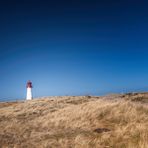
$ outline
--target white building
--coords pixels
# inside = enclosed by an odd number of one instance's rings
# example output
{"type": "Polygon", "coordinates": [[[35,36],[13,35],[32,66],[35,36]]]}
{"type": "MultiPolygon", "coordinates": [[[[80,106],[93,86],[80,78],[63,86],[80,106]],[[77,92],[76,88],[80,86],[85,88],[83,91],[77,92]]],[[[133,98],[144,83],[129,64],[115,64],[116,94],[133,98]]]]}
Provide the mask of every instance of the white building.
{"type": "Polygon", "coordinates": [[[27,91],[26,100],[32,100],[32,82],[30,81],[28,81],[26,87],[27,87],[27,91]]]}

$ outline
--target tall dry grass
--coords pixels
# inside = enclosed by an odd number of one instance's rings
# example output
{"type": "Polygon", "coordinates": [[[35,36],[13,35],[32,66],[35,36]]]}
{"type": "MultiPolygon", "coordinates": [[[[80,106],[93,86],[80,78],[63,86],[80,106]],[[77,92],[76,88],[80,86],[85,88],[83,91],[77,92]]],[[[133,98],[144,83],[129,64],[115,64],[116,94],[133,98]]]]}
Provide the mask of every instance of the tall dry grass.
{"type": "Polygon", "coordinates": [[[76,97],[64,97],[44,98],[31,101],[15,103],[10,103],[0,104],[0,143],[1,147],[13,147],[17,148],[24,147],[35,148],[33,147],[42,148],[109,148],[148,148],[148,105],[144,102],[138,99],[134,99],[139,96],[145,100],[147,99],[147,95],[131,94],[126,95],[114,95],[103,97],[92,97],[88,96],[76,97]]]}

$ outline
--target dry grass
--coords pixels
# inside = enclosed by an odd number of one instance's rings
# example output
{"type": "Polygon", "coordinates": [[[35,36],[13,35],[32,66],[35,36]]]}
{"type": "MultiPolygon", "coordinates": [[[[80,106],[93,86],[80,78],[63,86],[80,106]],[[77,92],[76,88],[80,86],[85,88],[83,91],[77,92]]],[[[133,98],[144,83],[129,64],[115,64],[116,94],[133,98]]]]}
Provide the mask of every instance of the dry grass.
{"type": "Polygon", "coordinates": [[[88,96],[76,97],[57,97],[43,98],[31,101],[4,103],[0,103],[0,143],[1,147],[13,147],[18,148],[22,147],[33,148],[90,148],[148,148],[148,115],[147,94],[140,94],[113,95],[104,97],[92,97],[88,96]]]}

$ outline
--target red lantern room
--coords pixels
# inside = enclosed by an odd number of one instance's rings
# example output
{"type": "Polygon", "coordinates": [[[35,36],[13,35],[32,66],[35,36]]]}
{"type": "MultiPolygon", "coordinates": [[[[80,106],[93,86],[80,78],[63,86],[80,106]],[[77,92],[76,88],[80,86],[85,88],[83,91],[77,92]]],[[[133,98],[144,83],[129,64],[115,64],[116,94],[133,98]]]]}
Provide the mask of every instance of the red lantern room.
{"type": "Polygon", "coordinates": [[[28,88],[32,88],[32,82],[30,81],[28,81],[26,87],[28,88]]]}

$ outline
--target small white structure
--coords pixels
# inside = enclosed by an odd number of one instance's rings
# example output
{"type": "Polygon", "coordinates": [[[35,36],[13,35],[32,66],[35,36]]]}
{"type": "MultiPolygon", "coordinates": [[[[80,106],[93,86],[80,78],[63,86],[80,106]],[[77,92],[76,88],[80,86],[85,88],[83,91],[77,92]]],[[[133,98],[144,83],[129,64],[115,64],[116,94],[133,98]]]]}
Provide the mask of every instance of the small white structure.
{"type": "Polygon", "coordinates": [[[27,91],[26,100],[32,100],[32,82],[30,81],[28,81],[26,87],[27,87],[27,91]]]}

